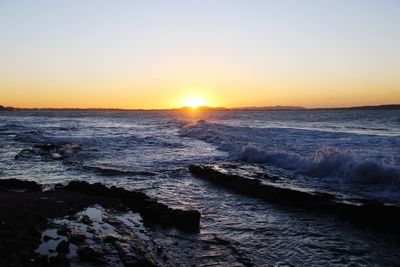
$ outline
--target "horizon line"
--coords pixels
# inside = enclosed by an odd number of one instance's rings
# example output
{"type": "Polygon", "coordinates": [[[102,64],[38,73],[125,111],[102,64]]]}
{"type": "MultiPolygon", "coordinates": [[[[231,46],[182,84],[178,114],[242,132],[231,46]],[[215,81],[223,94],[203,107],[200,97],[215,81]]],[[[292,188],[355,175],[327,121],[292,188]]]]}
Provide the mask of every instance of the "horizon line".
{"type": "Polygon", "coordinates": [[[97,111],[164,111],[189,110],[204,110],[227,111],[251,111],[274,110],[324,110],[331,109],[329,110],[340,109],[371,109],[375,108],[392,109],[400,109],[400,103],[396,104],[391,104],[366,105],[354,106],[328,107],[315,107],[291,106],[280,105],[270,106],[254,106],[232,107],[225,107],[221,106],[217,107],[211,106],[201,106],[195,107],[185,106],[173,108],[112,108],[92,107],[82,108],[64,107],[60,108],[54,107],[34,107],[30,108],[26,107],[20,107],[6,106],[0,105],[0,110],[12,110],[16,111],[21,110],[56,110],[97,111]]]}

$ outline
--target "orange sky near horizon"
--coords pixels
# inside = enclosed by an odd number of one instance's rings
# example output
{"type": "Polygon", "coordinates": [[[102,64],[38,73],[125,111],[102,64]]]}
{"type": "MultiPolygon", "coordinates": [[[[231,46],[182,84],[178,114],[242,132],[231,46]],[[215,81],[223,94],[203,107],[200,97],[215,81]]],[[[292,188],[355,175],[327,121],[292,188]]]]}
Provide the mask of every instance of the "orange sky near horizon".
{"type": "Polygon", "coordinates": [[[299,106],[311,108],[320,107],[343,107],[400,103],[400,3],[393,1],[319,1],[313,0],[297,1],[197,1],[123,1],[116,3],[105,1],[19,1],[0,1],[0,105],[31,108],[103,108],[148,109],[178,108],[185,105],[188,97],[197,96],[203,98],[204,105],[223,107],[299,106]]]}
{"type": "MultiPolygon", "coordinates": [[[[178,108],[185,105],[185,99],[192,96],[198,96],[204,99],[205,105],[216,107],[230,107],[273,106],[277,105],[288,106],[299,106],[311,108],[326,107],[341,107],[388,104],[400,104],[400,82],[386,80],[374,81],[375,77],[365,82],[350,80],[346,77],[331,77],[330,79],[316,80],[311,73],[307,78],[296,79],[295,74],[288,74],[292,79],[259,80],[244,74],[227,78],[223,75],[219,78],[203,76],[204,77],[192,77],[193,81],[181,79],[179,73],[174,74],[168,73],[162,78],[155,80],[126,79],[109,76],[101,80],[101,85],[96,79],[84,78],[73,78],[52,76],[49,80],[27,75],[20,79],[2,79],[0,104],[9,106],[33,108],[98,108],[149,109],[178,108]]],[[[189,77],[191,70],[187,70],[182,76],[189,77]]]]}
{"type": "Polygon", "coordinates": [[[379,89],[372,88],[368,91],[365,87],[353,88],[347,91],[345,86],[343,90],[335,90],[333,86],[329,89],[335,92],[331,95],[314,89],[303,90],[295,88],[300,93],[292,93],[288,95],[281,91],[286,89],[264,89],[262,93],[258,90],[242,90],[238,88],[221,88],[217,90],[212,88],[185,89],[173,88],[161,90],[147,88],[142,91],[126,89],[117,90],[112,88],[96,88],[94,95],[91,90],[79,87],[71,87],[64,90],[69,93],[59,94],[56,89],[41,87],[33,90],[29,87],[12,88],[8,90],[2,89],[1,105],[7,106],[31,108],[102,108],[145,109],[179,108],[186,105],[185,98],[196,96],[203,98],[206,106],[219,107],[255,107],[280,105],[285,106],[300,106],[309,108],[328,107],[345,107],[371,105],[400,104],[400,96],[395,86],[379,89]]]}

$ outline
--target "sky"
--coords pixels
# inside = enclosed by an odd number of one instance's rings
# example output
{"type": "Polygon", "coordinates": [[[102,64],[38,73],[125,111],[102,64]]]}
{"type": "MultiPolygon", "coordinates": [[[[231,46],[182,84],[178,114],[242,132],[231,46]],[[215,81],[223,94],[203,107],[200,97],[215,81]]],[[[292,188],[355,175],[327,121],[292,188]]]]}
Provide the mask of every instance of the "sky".
{"type": "Polygon", "coordinates": [[[274,0],[199,0],[195,1],[151,0],[140,1],[72,0],[0,0],[0,105],[20,107],[129,108],[172,108],[184,106],[186,99],[202,99],[202,104],[213,106],[236,107],[285,105],[311,107],[338,107],[400,103],[400,0],[274,0]]]}

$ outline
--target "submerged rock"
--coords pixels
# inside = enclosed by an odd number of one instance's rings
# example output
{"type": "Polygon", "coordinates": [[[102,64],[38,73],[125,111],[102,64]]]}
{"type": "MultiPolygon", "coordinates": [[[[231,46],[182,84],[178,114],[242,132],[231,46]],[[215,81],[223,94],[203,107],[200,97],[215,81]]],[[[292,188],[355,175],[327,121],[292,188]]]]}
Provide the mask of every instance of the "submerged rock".
{"type": "Polygon", "coordinates": [[[24,149],[19,152],[14,158],[17,160],[29,159],[35,156],[38,156],[55,160],[62,160],[67,158],[74,154],[74,153],[80,149],[80,146],[76,144],[61,144],[48,143],[44,144],[39,144],[32,146],[34,147],[24,149]]]}

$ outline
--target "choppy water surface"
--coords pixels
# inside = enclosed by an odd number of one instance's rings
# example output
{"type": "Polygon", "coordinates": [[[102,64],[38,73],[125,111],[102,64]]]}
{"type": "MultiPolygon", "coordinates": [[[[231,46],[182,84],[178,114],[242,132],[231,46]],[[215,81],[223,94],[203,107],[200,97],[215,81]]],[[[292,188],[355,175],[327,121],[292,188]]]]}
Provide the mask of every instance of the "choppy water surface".
{"type": "Polygon", "coordinates": [[[251,262],[256,265],[286,264],[291,265],[325,265],[329,264],[346,265],[396,265],[400,260],[400,244],[397,237],[366,230],[345,223],[339,219],[270,204],[234,193],[193,177],[188,173],[187,166],[193,163],[233,163],[250,172],[255,168],[281,175],[290,183],[298,186],[396,203],[400,203],[400,110],[382,111],[332,110],[326,111],[178,112],[109,112],[25,111],[0,113],[0,177],[32,180],[49,185],[78,179],[141,190],[171,206],[196,208],[202,212],[201,231],[199,235],[188,235],[164,230],[149,233],[152,239],[170,247],[169,255],[177,265],[204,265],[218,263],[232,266],[235,262],[238,266],[251,262]],[[59,151],[45,157],[35,152],[34,144],[63,144],[59,151]]]}

